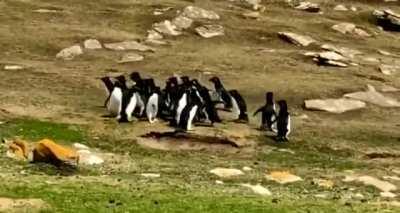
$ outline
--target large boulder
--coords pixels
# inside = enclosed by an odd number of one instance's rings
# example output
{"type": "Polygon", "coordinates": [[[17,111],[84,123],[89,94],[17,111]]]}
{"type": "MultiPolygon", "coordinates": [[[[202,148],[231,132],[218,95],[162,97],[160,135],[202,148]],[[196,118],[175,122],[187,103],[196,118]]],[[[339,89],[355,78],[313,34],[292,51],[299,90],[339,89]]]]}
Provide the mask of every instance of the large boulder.
{"type": "Polygon", "coordinates": [[[377,20],[377,24],[383,28],[384,30],[391,31],[395,31],[400,32],[400,14],[394,12],[391,10],[387,9],[385,10],[375,10],[373,13],[377,20]]]}
{"type": "Polygon", "coordinates": [[[305,103],[305,107],[306,109],[315,110],[325,111],[333,113],[342,113],[348,111],[359,109],[367,107],[365,103],[361,101],[342,98],[338,99],[322,99],[306,100],[305,103]]]}
{"type": "Polygon", "coordinates": [[[198,34],[204,38],[211,38],[217,36],[223,36],[224,34],[224,30],[223,26],[219,25],[203,25],[205,26],[197,27],[195,30],[198,34]]]}
{"type": "Polygon", "coordinates": [[[57,58],[65,60],[71,60],[77,56],[78,56],[84,53],[80,45],[76,45],[69,47],[62,50],[56,55],[56,59],[57,58]]]}
{"type": "Polygon", "coordinates": [[[345,98],[349,98],[358,100],[374,104],[383,107],[400,107],[400,102],[390,97],[387,97],[376,91],[376,90],[373,86],[369,85],[368,84],[368,89],[367,91],[363,91],[346,94],[344,96],[345,98]]]}
{"type": "Polygon", "coordinates": [[[187,6],[183,11],[181,15],[193,19],[203,19],[216,20],[220,19],[220,16],[216,13],[214,11],[206,10],[205,9],[193,6],[187,6]]]}
{"type": "Polygon", "coordinates": [[[112,50],[121,51],[130,50],[147,51],[154,51],[154,49],[146,45],[140,43],[136,41],[122,41],[124,42],[110,43],[104,44],[105,48],[112,50]]]}
{"type": "Polygon", "coordinates": [[[311,44],[316,42],[314,39],[308,36],[305,36],[290,32],[279,32],[278,34],[280,37],[281,38],[287,41],[297,45],[300,46],[308,46],[311,44]]]}

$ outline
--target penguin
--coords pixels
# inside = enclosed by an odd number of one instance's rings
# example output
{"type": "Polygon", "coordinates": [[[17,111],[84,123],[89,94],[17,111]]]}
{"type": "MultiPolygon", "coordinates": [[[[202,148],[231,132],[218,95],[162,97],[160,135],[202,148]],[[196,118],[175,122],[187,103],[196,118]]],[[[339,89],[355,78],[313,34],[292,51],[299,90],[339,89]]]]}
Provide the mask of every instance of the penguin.
{"type": "Polygon", "coordinates": [[[278,103],[280,110],[279,108],[279,113],[277,119],[276,118],[277,137],[277,141],[288,141],[288,135],[290,134],[291,130],[291,118],[287,108],[287,102],[284,100],[280,100],[278,103]]]}
{"type": "Polygon", "coordinates": [[[122,123],[123,122],[128,122],[132,121],[132,116],[137,103],[137,94],[136,96],[137,91],[134,89],[124,89],[123,92],[122,104],[121,108],[120,113],[117,118],[118,122],[122,123]]]}
{"type": "MultiPolygon", "coordinates": [[[[192,84],[196,87],[203,106],[207,118],[211,123],[212,126],[215,123],[219,123],[222,121],[221,120],[215,107],[216,102],[213,102],[208,89],[200,84],[196,79],[192,80],[192,84]]],[[[201,109],[197,109],[200,111],[201,111],[201,109]]]]}
{"type": "Polygon", "coordinates": [[[247,106],[245,101],[243,98],[237,90],[231,90],[229,92],[232,104],[232,111],[237,117],[238,115],[237,121],[243,122],[247,123],[249,121],[247,113],[247,106]]]}
{"type": "Polygon", "coordinates": [[[272,125],[276,118],[276,107],[273,98],[273,93],[271,92],[267,92],[265,96],[266,100],[266,104],[258,109],[257,109],[253,115],[254,116],[261,112],[262,114],[261,120],[261,124],[260,129],[263,130],[272,130],[272,125]]]}
{"type": "Polygon", "coordinates": [[[195,89],[192,89],[186,93],[185,93],[187,96],[187,100],[186,98],[187,103],[183,109],[180,114],[178,125],[177,125],[179,129],[186,131],[188,131],[192,130],[192,126],[194,119],[196,116],[198,112],[199,107],[201,104],[200,100],[197,95],[195,89]]]}
{"type": "Polygon", "coordinates": [[[180,120],[181,116],[181,114],[183,110],[186,106],[188,102],[188,92],[184,92],[179,100],[177,105],[176,108],[175,119],[176,125],[179,125],[180,120]]]}
{"type": "Polygon", "coordinates": [[[107,97],[104,103],[104,107],[107,107],[107,104],[110,98],[112,91],[114,87],[114,83],[112,81],[110,77],[106,76],[107,77],[102,77],[101,80],[103,83],[104,84],[107,95],[107,97]]]}
{"type": "Polygon", "coordinates": [[[116,83],[115,81],[114,87],[111,93],[109,101],[107,105],[107,108],[109,112],[110,112],[112,116],[117,116],[120,114],[122,105],[123,92],[123,84],[122,86],[121,82],[117,81],[116,83]]]}
{"type": "Polygon", "coordinates": [[[229,94],[224,87],[222,83],[218,77],[213,77],[208,80],[214,83],[215,90],[224,103],[224,105],[225,109],[231,109],[232,107],[232,102],[229,94]]]}
{"type": "Polygon", "coordinates": [[[156,122],[156,119],[159,113],[160,107],[161,109],[162,99],[160,89],[159,87],[156,87],[153,92],[150,96],[147,102],[146,107],[146,114],[149,122],[152,123],[156,122]]]}
{"type": "Polygon", "coordinates": [[[127,84],[125,76],[121,75],[114,78],[116,79],[116,80],[121,83],[121,84],[122,89],[127,89],[127,85],[126,82],[127,84]]]}

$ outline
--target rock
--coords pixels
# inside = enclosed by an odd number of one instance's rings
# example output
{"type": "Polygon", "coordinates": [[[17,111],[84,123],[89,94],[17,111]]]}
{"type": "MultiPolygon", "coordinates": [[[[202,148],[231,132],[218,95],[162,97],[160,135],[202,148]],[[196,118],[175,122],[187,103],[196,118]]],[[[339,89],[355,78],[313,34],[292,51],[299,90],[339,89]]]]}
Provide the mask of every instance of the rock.
{"type": "Polygon", "coordinates": [[[300,4],[299,5],[295,7],[295,9],[302,10],[309,12],[318,13],[320,10],[320,8],[318,4],[309,2],[300,2],[300,4]]]}
{"type": "Polygon", "coordinates": [[[134,53],[126,53],[128,54],[124,54],[118,62],[119,63],[124,63],[135,62],[144,60],[144,57],[141,55],[134,53]]]}
{"type": "Polygon", "coordinates": [[[329,44],[324,44],[320,47],[323,49],[333,51],[340,54],[345,57],[349,58],[353,58],[357,55],[359,55],[363,53],[357,50],[352,49],[345,47],[339,47],[329,44]]]}
{"type": "Polygon", "coordinates": [[[397,197],[397,195],[391,192],[380,192],[380,196],[384,198],[393,198],[397,197]]]}
{"type": "Polygon", "coordinates": [[[154,49],[146,45],[140,43],[136,41],[124,41],[122,42],[112,43],[104,44],[105,48],[112,50],[121,51],[131,50],[146,51],[154,51],[154,49]]]}
{"type": "Polygon", "coordinates": [[[252,190],[253,192],[262,196],[270,196],[273,194],[266,188],[265,188],[262,186],[258,184],[258,185],[245,184],[241,184],[241,186],[246,187],[252,190]]]}
{"type": "Polygon", "coordinates": [[[148,32],[148,34],[146,40],[147,43],[155,44],[160,45],[164,45],[168,43],[166,42],[161,40],[164,38],[161,34],[154,30],[150,30],[146,32],[148,32]]]}
{"type": "Polygon", "coordinates": [[[383,85],[381,88],[381,92],[400,92],[400,89],[390,86],[386,85],[383,85]]]}
{"type": "Polygon", "coordinates": [[[209,172],[223,178],[228,178],[236,176],[243,175],[244,173],[240,170],[236,169],[220,168],[216,168],[212,170],[209,172]]]}
{"type": "Polygon", "coordinates": [[[280,148],[281,149],[277,149],[278,152],[282,152],[291,154],[295,154],[295,152],[293,150],[280,148]]]}
{"type": "Polygon", "coordinates": [[[354,12],[356,12],[358,10],[357,7],[351,6],[350,10],[354,12]]]}
{"type": "Polygon", "coordinates": [[[219,180],[216,180],[215,183],[220,185],[224,184],[224,182],[219,180]]]}
{"type": "Polygon", "coordinates": [[[364,57],[361,59],[365,62],[376,64],[376,63],[380,63],[379,59],[372,57],[364,57]]]}
{"type": "Polygon", "coordinates": [[[386,97],[380,93],[376,91],[374,87],[370,85],[368,85],[368,90],[364,92],[364,91],[346,94],[345,93],[344,97],[358,100],[374,104],[383,107],[400,107],[400,102],[392,98],[388,97],[386,97]]]}
{"type": "Polygon", "coordinates": [[[347,111],[359,109],[364,108],[367,106],[364,102],[356,100],[352,100],[343,98],[339,99],[329,99],[321,100],[323,99],[307,100],[305,101],[305,105],[306,109],[314,110],[318,110],[325,111],[333,113],[342,113],[347,111]]]}
{"type": "Polygon", "coordinates": [[[260,13],[258,12],[246,12],[248,13],[244,13],[241,15],[245,18],[256,19],[260,18],[260,13]]]}
{"type": "Polygon", "coordinates": [[[324,199],[328,198],[329,195],[325,193],[321,194],[315,194],[314,197],[324,199]]]}
{"type": "Polygon", "coordinates": [[[287,41],[297,45],[300,46],[308,46],[311,44],[316,42],[314,39],[308,36],[305,36],[289,32],[280,32],[278,33],[281,38],[287,41]]]}
{"type": "Polygon", "coordinates": [[[80,55],[83,54],[83,51],[81,47],[82,46],[76,45],[69,47],[62,50],[56,55],[56,59],[57,58],[65,60],[71,60],[75,57],[80,55]]]}
{"type": "Polygon", "coordinates": [[[181,15],[193,19],[205,19],[216,20],[220,19],[219,15],[213,11],[203,9],[198,7],[192,6],[187,6],[183,11],[181,15]]]}
{"type": "Polygon", "coordinates": [[[387,31],[395,31],[399,32],[400,30],[400,14],[398,14],[392,11],[392,10],[387,9],[385,10],[375,10],[373,13],[377,20],[377,24],[387,31]]]}
{"type": "Polygon", "coordinates": [[[176,26],[169,21],[170,20],[165,20],[165,21],[153,24],[153,28],[158,32],[163,34],[173,36],[177,36],[182,34],[182,32],[178,30],[177,26],[176,26]]]}
{"type": "Polygon", "coordinates": [[[344,180],[342,181],[347,182],[354,182],[354,181],[363,183],[364,185],[368,185],[373,186],[382,191],[383,192],[397,191],[397,187],[394,185],[386,181],[383,181],[373,177],[369,176],[346,176],[344,180]]]}
{"type": "Polygon", "coordinates": [[[252,171],[253,169],[249,167],[246,166],[241,169],[244,171],[252,171]]]}
{"type": "Polygon", "coordinates": [[[192,26],[193,22],[193,20],[184,16],[180,15],[181,16],[178,16],[172,20],[172,23],[175,27],[176,25],[177,30],[181,30],[190,28],[192,26]]]}
{"type": "Polygon", "coordinates": [[[265,10],[265,7],[261,5],[261,0],[244,0],[252,9],[257,11],[258,10],[262,11],[265,10]]]}
{"type": "Polygon", "coordinates": [[[321,187],[329,189],[332,189],[334,185],[334,182],[330,180],[318,179],[313,179],[313,183],[321,187]]]}
{"type": "Polygon", "coordinates": [[[104,161],[103,159],[87,150],[79,150],[77,152],[79,156],[78,165],[84,165],[89,166],[100,165],[104,163],[104,161]]]}
{"type": "Polygon", "coordinates": [[[2,68],[5,70],[12,71],[20,70],[24,69],[24,67],[19,65],[6,65],[2,68]]]}
{"type": "Polygon", "coordinates": [[[197,33],[201,36],[205,38],[211,38],[217,36],[223,36],[224,34],[224,28],[220,25],[203,25],[205,26],[198,27],[195,29],[197,33]]]}
{"type": "Polygon", "coordinates": [[[348,8],[343,5],[338,5],[336,6],[335,6],[333,10],[338,11],[348,11],[348,8]]]}
{"type": "Polygon", "coordinates": [[[378,50],[378,54],[379,53],[385,56],[391,56],[394,55],[389,52],[382,50],[378,50]]]}
{"type": "Polygon", "coordinates": [[[291,183],[295,182],[302,181],[302,178],[292,174],[289,172],[284,171],[284,172],[279,171],[275,171],[265,176],[268,180],[272,180],[281,184],[291,183]]]}
{"type": "Polygon", "coordinates": [[[168,7],[164,8],[158,8],[154,10],[153,15],[157,15],[155,16],[161,15],[168,11],[173,9],[173,7],[168,7]]]}
{"type": "Polygon", "coordinates": [[[98,40],[94,39],[88,39],[84,41],[84,48],[89,49],[102,49],[102,45],[101,44],[98,40]]]}
{"type": "Polygon", "coordinates": [[[58,10],[44,9],[36,9],[38,10],[34,10],[33,12],[38,13],[57,13],[61,11],[58,10]]]}
{"type": "Polygon", "coordinates": [[[161,175],[160,174],[150,173],[142,173],[141,176],[148,178],[159,178],[161,175]]]}
{"type": "Polygon", "coordinates": [[[340,23],[333,26],[332,25],[332,29],[339,32],[343,34],[353,34],[357,35],[361,37],[368,37],[372,36],[363,30],[359,28],[357,28],[355,24],[351,23],[340,23]]]}
{"type": "Polygon", "coordinates": [[[91,149],[87,146],[83,144],[79,143],[74,143],[73,146],[75,149],[82,150],[88,150],[91,149]]]}
{"type": "Polygon", "coordinates": [[[381,65],[380,65],[379,69],[383,74],[387,75],[391,75],[396,73],[400,71],[400,66],[392,65],[387,65],[383,64],[381,65]]]}
{"type": "Polygon", "coordinates": [[[394,176],[383,176],[382,178],[385,180],[389,180],[400,181],[400,177],[394,176]]]}
{"type": "Polygon", "coordinates": [[[337,53],[332,51],[323,51],[325,52],[317,53],[306,53],[306,55],[313,56],[315,61],[320,65],[327,65],[341,67],[345,67],[349,66],[344,62],[348,61],[348,59],[337,53]]]}

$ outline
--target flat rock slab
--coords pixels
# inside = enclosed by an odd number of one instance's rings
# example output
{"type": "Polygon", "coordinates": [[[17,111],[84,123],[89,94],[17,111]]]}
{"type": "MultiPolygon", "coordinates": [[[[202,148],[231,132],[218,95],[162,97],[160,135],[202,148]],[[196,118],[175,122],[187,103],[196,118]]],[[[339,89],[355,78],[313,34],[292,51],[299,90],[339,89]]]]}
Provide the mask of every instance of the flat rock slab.
{"type": "Polygon", "coordinates": [[[119,61],[116,62],[120,63],[123,63],[136,62],[144,60],[144,56],[134,53],[126,53],[128,54],[124,54],[119,61]]]}
{"type": "Polygon", "coordinates": [[[213,11],[209,10],[205,10],[205,9],[193,6],[187,6],[183,11],[181,15],[193,19],[203,19],[216,20],[220,19],[220,16],[216,13],[213,11]]]}
{"type": "Polygon", "coordinates": [[[223,168],[216,168],[212,170],[210,170],[210,173],[217,175],[218,177],[227,178],[243,175],[245,174],[240,170],[239,169],[223,168]]]}
{"type": "Polygon", "coordinates": [[[347,182],[360,182],[364,184],[365,185],[373,186],[383,192],[387,192],[396,191],[397,189],[397,187],[391,183],[389,182],[380,180],[374,177],[368,176],[346,176],[344,180],[342,181],[347,182]]]}
{"type": "Polygon", "coordinates": [[[219,25],[203,25],[205,26],[198,27],[195,29],[196,31],[201,37],[206,38],[210,38],[218,36],[223,36],[224,34],[224,30],[223,26],[219,25]]]}
{"type": "Polygon", "coordinates": [[[75,45],[70,47],[69,47],[62,50],[56,55],[56,59],[57,58],[65,60],[71,60],[77,56],[82,55],[83,53],[83,51],[80,45],[75,45]]]}
{"type": "Polygon", "coordinates": [[[340,99],[321,99],[307,100],[305,101],[305,105],[306,109],[315,110],[325,111],[333,113],[342,113],[348,111],[354,110],[361,109],[366,107],[366,103],[365,103],[361,101],[342,98],[340,99]]]}
{"type": "Polygon", "coordinates": [[[12,71],[20,70],[24,69],[24,67],[20,65],[6,65],[2,68],[5,70],[12,71]]]}
{"type": "Polygon", "coordinates": [[[333,10],[336,11],[348,11],[349,10],[346,6],[342,5],[338,5],[334,7],[333,10]]]}
{"type": "Polygon", "coordinates": [[[98,40],[94,39],[88,39],[84,41],[84,48],[87,49],[95,50],[96,49],[102,49],[102,45],[101,44],[98,40]]]}
{"type": "Polygon", "coordinates": [[[283,39],[289,42],[299,46],[308,46],[311,44],[316,42],[314,39],[308,36],[305,36],[294,33],[288,32],[279,32],[278,35],[283,39]]]}
{"type": "Polygon", "coordinates": [[[388,75],[392,75],[396,73],[400,72],[400,66],[392,65],[386,65],[384,64],[379,66],[379,69],[383,74],[388,75]]]}
{"type": "Polygon", "coordinates": [[[142,173],[141,176],[148,178],[158,178],[162,176],[160,174],[152,173],[142,173]]]}
{"type": "Polygon", "coordinates": [[[348,58],[353,58],[357,55],[361,55],[362,53],[362,52],[357,50],[345,47],[333,46],[335,45],[328,44],[325,44],[321,45],[321,48],[327,50],[333,51],[340,54],[341,55],[348,58]]]}
{"type": "Polygon", "coordinates": [[[124,42],[110,43],[104,44],[105,48],[112,50],[121,51],[131,50],[146,51],[154,51],[154,49],[146,45],[140,43],[136,41],[122,41],[124,42]]]}
{"type": "Polygon", "coordinates": [[[361,37],[370,37],[371,35],[365,31],[357,27],[355,24],[351,23],[343,22],[345,23],[340,23],[332,26],[332,29],[339,32],[343,34],[352,34],[357,35],[361,37]]]}
{"type": "Polygon", "coordinates": [[[245,184],[241,184],[241,186],[251,189],[253,192],[262,196],[271,196],[272,194],[268,189],[258,184],[258,185],[245,184]]]}
{"type": "Polygon", "coordinates": [[[166,20],[161,22],[153,24],[153,29],[160,33],[171,36],[177,36],[182,34],[182,32],[178,30],[178,27],[173,24],[168,20],[166,20]]]}
{"type": "Polygon", "coordinates": [[[344,96],[345,98],[349,98],[358,100],[366,102],[377,105],[383,107],[400,107],[400,102],[392,98],[388,97],[387,97],[376,91],[374,87],[370,86],[369,87],[368,91],[364,91],[346,94],[344,96]]]}
{"type": "Polygon", "coordinates": [[[302,178],[291,173],[286,171],[274,171],[269,174],[265,175],[266,179],[271,180],[277,182],[281,184],[291,183],[295,182],[302,181],[302,178]]]}
{"type": "Polygon", "coordinates": [[[299,10],[308,11],[306,12],[318,13],[320,10],[320,8],[318,4],[309,2],[300,2],[300,4],[299,5],[295,7],[295,9],[299,10]]]}

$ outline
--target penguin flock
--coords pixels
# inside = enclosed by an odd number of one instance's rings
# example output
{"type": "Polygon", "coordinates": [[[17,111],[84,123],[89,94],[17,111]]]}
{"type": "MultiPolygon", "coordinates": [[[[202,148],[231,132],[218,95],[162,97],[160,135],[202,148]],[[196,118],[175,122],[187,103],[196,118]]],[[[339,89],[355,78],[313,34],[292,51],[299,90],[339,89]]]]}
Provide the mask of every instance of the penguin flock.
{"type": "MultiPolygon", "coordinates": [[[[214,84],[214,90],[210,90],[196,79],[191,79],[187,76],[173,76],[167,79],[163,89],[156,85],[153,78],[142,78],[141,74],[135,71],[129,75],[130,81],[123,75],[112,77],[107,76],[101,78],[107,92],[107,97],[104,104],[111,116],[116,118],[120,122],[129,122],[133,121],[135,116],[139,120],[147,119],[149,123],[153,123],[160,119],[167,121],[179,131],[191,131],[194,123],[207,123],[211,125],[223,122],[218,114],[218,110],[222,110],[230,112],[235,118],[235,122],[248,123],[247,105],[241,94],[236,90],[226,90],[219,77],[213,77],[208,80],[214,84]],[[220,105],[224,106],[221,109],[216,107],[220,105]]],[[[288,136],[291,130],[290,119],[286,101],[282,100],[278,102],[279,108],[279,112],[277,113],[272,91],[266,94],[266,104],[258,109],[253,116],[262,113],[261,126],[260,130],[267,130],[277,133],[277,141],[288,141],[288,136]]]]}

